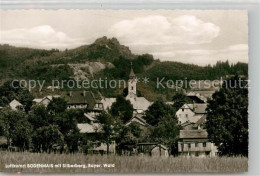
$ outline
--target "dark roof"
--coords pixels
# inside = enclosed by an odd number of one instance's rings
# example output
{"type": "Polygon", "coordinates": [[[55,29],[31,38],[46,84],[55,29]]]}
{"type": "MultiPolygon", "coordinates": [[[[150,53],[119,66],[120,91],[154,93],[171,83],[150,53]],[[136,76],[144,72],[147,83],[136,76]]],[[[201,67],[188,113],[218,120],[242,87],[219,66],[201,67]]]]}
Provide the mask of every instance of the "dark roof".
{"type": "Polygon", "coordinates": [[[197,127],[201,125],[205,122],[206,118],[206,115],[203,115],[193,126],[193,127],[197,127]]]}
{"type": "Polygon", "coordinates": [[[88,104],[88,107],[91,109],[93,109],[95,104],[95,99],[93,94],[91,93],[93,92],[87,91],[64,91],[63,93],[62,91],[61,97],[65,99],[66,100],[68,104],[88,104]]]}
{"type": "Polygon", "coordinates": [[[207,138],[208,134],[207,134],[206,130],[180,130],[180,139],[194,139],[203,138],[203,139],[207,138]]]}
{"type": "Polygon", "coordinates": [[[204,101],[197,96],[193,95],[195,96],[191,95],[190,96],[186,96],[190,99],[192,100],[190,101],[194,101],[196,103],[205,103],[205,101],[204,101]]]}
{"type": "Polygon", "coordinates": [[[135,75],[132,67],[132,62],[131,65],[131,69],[129,77],[131,78],[136,76],[135,75]]]}

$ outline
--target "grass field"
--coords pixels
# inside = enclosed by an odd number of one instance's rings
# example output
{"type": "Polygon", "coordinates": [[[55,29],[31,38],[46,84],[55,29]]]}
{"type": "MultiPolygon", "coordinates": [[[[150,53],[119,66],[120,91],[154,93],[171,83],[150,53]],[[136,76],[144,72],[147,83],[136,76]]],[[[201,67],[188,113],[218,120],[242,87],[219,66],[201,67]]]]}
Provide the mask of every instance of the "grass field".
{"type": "Polygon", "coordinates": [[[160,158],[145,156],[104,156],[92,155],[92,156],[80,154],[46,154],[42,153],[40,154],[34,153],[4,152],[0,152],[0,168],[1,172],[20,172],[25,173],[32,172],[36,173],[57,172],[69,172],[78,173],[82,172],[95,173],[142,173],[146,172],[150,173],[159,172],[163,173],[172,172],[178,173],[185,172],[222,172],[220,173],[229,172],[246,172],[248,168],[248,158],[242,157],[233,157],[199,158],[190,158],[176,157],[160,158]],[[53,168],[27,168],[30,167],[35,167],[35,165],[26,165],[28,164],[53,164],[53,168]],[[85,164],[86,168],[78,167],[77,168],[59,167],[63,164],[79,164],[85,164]],[[17,165],[14,167],[25,167],[23,168],[6,168],[11,164],[17,165]],[[107,167],[102,164],[114,164],[107,167]],[[96,165],[96,169],[92,167],[96,165]]]}

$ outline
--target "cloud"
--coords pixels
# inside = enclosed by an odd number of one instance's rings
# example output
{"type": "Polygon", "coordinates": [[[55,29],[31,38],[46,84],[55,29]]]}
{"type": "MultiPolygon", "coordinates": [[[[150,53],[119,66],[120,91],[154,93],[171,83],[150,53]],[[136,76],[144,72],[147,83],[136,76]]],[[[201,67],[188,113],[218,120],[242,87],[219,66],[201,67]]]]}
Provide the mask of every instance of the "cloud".
{"type": "Polygon", "coordinates": [[[185,15],[174,18],[157,15],[150,15],[152,16],[141,17],[135,18],[131,20],[124,20],[117,23],[112,26],[109,31],[110,35],[116,37],[125,44],[130,45],[146,45],[185,44],[198,44],[209,43],[218,36],[220,31],[220,27],[212,23],[205,22],[201,20],[194,16],[189,15],[185,15]]]}
{"type": "Polygon", "coordinates": [[[48,25],[41,25],[43,26],[38,26],[31,28],[26,28],[14,29],[0,32],[1,40],[0,42],[3,44],[8,44],[16,46],[28,47],[39,48],[46,48],[44,49],[57,48],[64,49],[68,47],[70,48],[81,45],[83,42],[77,39],[73,39],[66,35],[65,33],[56,31],[50,26],[48,25]]]}
{"type": "Polygon", "coordinates": [[[214,64],[218,61],[224,61],[229,60],[230,63],[234,63],[241,62],[248,63],[248,45],[246,44],[238,44],[236,45],[231,45],[226,48],[217,50],[198,49],[186,50],[177,50],[157,52],[153,52],[150,54],[153,54],[155,58],[159,58],[163,61],[168,61],[166,60],[175,61],[186,63],[189,63],[201,65],[214,64]]]}

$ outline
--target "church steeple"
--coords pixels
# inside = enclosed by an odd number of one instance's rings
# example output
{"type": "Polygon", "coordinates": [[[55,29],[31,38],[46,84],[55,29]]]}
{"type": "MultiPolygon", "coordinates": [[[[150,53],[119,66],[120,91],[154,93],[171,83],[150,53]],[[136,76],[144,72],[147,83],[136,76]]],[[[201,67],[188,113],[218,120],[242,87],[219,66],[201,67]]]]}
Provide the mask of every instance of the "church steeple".
{"type": "Polygon", "coordinates": [[[128,82],[128,96],[132,97],[136,97],[136,86],[137,82],[136,75],[134,73],[132,66],[132,61],[131,63],[131,69],[128,82]]]}
{"type": "Polygon", "coordinates": [[[131,64],[131,68],[130,72],[129,79],[131,79],[135,78],[135,76],[132,66],[132,61],[131,64]]]}

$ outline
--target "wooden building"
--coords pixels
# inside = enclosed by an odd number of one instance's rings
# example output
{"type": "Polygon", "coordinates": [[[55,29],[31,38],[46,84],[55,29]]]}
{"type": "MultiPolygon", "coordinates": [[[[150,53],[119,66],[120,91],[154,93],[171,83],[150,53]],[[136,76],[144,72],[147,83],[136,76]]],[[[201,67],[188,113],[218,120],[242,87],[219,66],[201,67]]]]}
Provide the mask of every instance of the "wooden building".
{"type": "Polygon", "coordinates": [[[218,151],[216,146],[207,139],[208,135],[206,131],[201,129],[199,130],[180,130],[180,139],[178,143],[178,151],[180,156],[195,157],[204,157],[209,156],[207,157],[212,157],[216,156],[218,151]]]}

